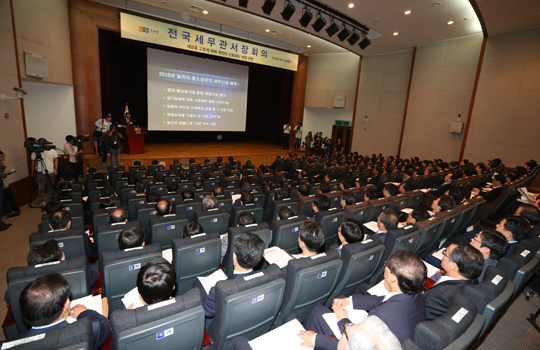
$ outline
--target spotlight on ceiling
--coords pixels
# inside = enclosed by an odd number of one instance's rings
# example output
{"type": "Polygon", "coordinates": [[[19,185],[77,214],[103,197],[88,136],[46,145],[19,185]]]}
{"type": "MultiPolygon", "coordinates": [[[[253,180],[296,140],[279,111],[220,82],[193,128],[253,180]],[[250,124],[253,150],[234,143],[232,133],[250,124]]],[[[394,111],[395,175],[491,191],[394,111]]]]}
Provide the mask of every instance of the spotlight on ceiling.
{"type": "Polygon", "coordinates": [[[323,17],[322,17],[320,13],[319,13],[316,20],[312,26],[315,31],[318,32],[327,24],[327,20],[323,17]]]}
{"type": "Polygon", "coordinates": [[[350,36],[351,32],[346,28],[345,24],[343,24],[343,29],[339,32],[338,37],[339,40],[342,41],[343,41],[350,36]]]}
{"type": "Polygon", "coordinates": [[[332,22],[330,26],[326,29],[327,34],[331,37],[335,34],[340,30],[339,26],[332,20],[332,22]]]}
{"type": "Polygon", "coordinates": [[[303,10],[303,12],[300,20],[299,21],[302,27],[307,27],[313,17],[313,13],[309,11],[309,10],[306,6],[303,10]]]}
{"type": "Polygon", "coordinates": [[[262,8],[263,12],[268,15],[270,15],[273,9],[276,4],[276,0],[265,0],[263,5],[262,8]]]}
{"type": "Polygon", "coordinates": [[[349,37],[347,41],[348,41],[350,45],[354,45],[360,38],[360,34],[353,32],[353,34],[349,37]]]}
{"type": "Polygon", "coordinates": [[[359,47],[363,50],[368,46],[369,46],[371,42],[367,37],[363,37],[365,38],[359,43],[359,47]]]}
{"type": "Polygon", "coordinates": [[[250,0],[239,0],[239,6],[242,7],[247,8],[248,6],[248,1],[250,0]]]}
{"type": "Polygon", "coordinates": [[[281,15],[284,20],[289,21],[295,11],[295,7],[290,1],[286,0],[284,4],[284,9],[281,15]]]}

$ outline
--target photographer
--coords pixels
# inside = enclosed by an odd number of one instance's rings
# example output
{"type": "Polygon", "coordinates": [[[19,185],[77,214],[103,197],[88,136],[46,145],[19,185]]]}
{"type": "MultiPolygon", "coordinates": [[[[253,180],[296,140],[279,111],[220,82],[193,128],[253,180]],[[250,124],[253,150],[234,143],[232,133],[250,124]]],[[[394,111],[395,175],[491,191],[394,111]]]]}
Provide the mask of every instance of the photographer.
{"type": "MultiPolygon", "coordinates": [[[[32,168],[36,171],[35,175],[38,188],[40,206],[44,207],[52,197],[55,178],[58,168],[58,155],[55,149],[49,149],[41,152],[42,161],[38,161],[36,168],[36,152],[32,152],[31,156],[32,164],[32,168]]],[[[40,142],[46,141],[42,138],[37,141],[40,142]]]]}
{"type": "Polygon", "coordinates": [[[64,154],[69,156],[69,163],[71,170],[67,172],[74,176],[75,180],[78,181],[79,174],[79,170],[77,162],[77,155],[83,153],[83,151],[78,149],[76,145],[77,139],[71,135],[67,135],[65,139],[66,139],[66,143],[63,148],[64,154]]]}
{"type": "MultiPolygon", "coordinates": [[[[112,125],[108,133],[104,134],[102,138],[102,147],[106,147],[109,150],[111,158],[110,159],[110,166],[114,166],[115,158],[116,160],[116,166],[120,166],[121,140],[124,137],[119,133],[118,133],[115,125],[112,125]]],[[[103,156],[103,164],[106,160],[107,154],[105,153],[103,156]]]]}
{"type": "Polygon", "coordinates": [[[311,154],[311,147],[313,140],[312,132],[310,130],[305,138],[305,146],[306,156],[310,156],[311,154]]]}
{"type": "MultiPolygon", "coordinates": [[[[101,136],[102,138],[103,134],[108,132],[111,125],[112,116],[109,114],[108,116],[98,120],[93,124],[97,127],[96,128],[93,134],[94,139],[94,143],[96,155],[100,155],[98,147],[98,144],[101,140],[101,136]]],[[[103,159],[103,163],[105,162],[103,159]]],[[[101,157],[100,160],[102,160],[101,157]]]]}
{"type": "Polygon", "coordinates": [[[294,137],[294,143],[293,147],[294,151],[300,151],[301,145],[302,131],[303,133],[302,123],[299,123],[294,129],[293,133],[294,137]]]}
{"type": "MultiPolygon", "coordinates": [[[[2,212],[2,208],[1,204],[4,204],[4,208],[6,209],[7,217],[10,218],[21,215],[21,213],[15,197],[11,189],[5,179],[9,175],[15,173],[15,169],[9,170],[6,171],[6,166],[4,165],[5,157],[4,153],[0,150],[0,182],[4,199],[0,205],[0,216],[2,212]]],[[[3,226],[0,222],[0,228],[3,226]]]]}

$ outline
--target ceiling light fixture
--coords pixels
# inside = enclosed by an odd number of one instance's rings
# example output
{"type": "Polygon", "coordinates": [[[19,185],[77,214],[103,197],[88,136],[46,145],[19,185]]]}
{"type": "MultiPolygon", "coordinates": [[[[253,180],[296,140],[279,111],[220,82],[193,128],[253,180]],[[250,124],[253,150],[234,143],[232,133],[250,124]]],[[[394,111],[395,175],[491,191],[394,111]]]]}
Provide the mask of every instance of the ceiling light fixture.
{"type": "Polygon", "coordinates": [[[208,14],[209,12],[207,10],[203,10],[203,14],[208,14]]]}
{"type": "Polygon", "coordinates": [[[242,7],[247,8],[248,6],[248,4],[249,0],[239,0],[239,6],[242,7]]]}
{"type": "Polygon", "coordinates": [[[313,13],[308,10],[310,9],[306,6],[303,10],[301,18],[299,21],[302,27],[307,27],[313,17],[313,13]]]}
{"type": "Polygon", "coordinates": [[[451,25],[455,22],[451,20],[447,22],[447,25],[451,25]]]}
{"type": "Polygon", "coordinates": [[[343,41],[351,35],[351,33],[346,27],[344,22],[343,24],[343,28],[338,34],[338,39],[341,41],[343,41]]]}
{"type": "Polygon", "coordinates": [[[312,26],[315,31],[318,32],[327,24],[327,20],[323,17],[322,16],[319,11],[316,21],[315,21],[312,26]]]}
{"type": "Polygon", "coordinates": [[[394,32],[393,35],[396,36],[399,34],[398,32],[394,32]]]}
{"type": "Polygon", "coordinates": [[[284,20],[289,21],[296,9],[294,5],[288,0],[286,0],[284,4],[284,9],[282,13],[281,11],[281,15],[284,20]]]}
{"type": "Polygon", "coordinates": [[[311,48],[311,45],[307,45],[307,48],[311,48]]]}
{"type": "Polygon", "coordinates": [[[404,12],[405,15],[409,15],[411,12],[412,11],[408,10],[404,12]]]}
{"type": "Polygon", "coordinates": [[[268,15],[270,15],[272,11],[276,4],[276,0],[265,0],[263,6],[261,7],[264,13],[268,15]]]}
{"type": "Polygon", "coordinates": [[[265,29],[265,32],[270,32],[270,29],[265,29]]]}
{"type": "Polygon", "coordinates": [[[352,7],[353,9],[355,5],[354,4],[354,3],[351,3],[347,6],[352,9],[352,7]]]}
{"type": "Polygon", "coordinates": [[[335,23],[333,19],[332,18],[332,22],[328,28],[326,28],[326,31],[329,36],[330,37],[331,37],[335,34],[340,30],[339,26],[335,23]]]}
{"type": "Polygon", "coordinates": [[[368,46],[369,46],[371,42],[367,37],[363,37],[365,38],[359,43],[359,47],[363,50],[368,46]]]}

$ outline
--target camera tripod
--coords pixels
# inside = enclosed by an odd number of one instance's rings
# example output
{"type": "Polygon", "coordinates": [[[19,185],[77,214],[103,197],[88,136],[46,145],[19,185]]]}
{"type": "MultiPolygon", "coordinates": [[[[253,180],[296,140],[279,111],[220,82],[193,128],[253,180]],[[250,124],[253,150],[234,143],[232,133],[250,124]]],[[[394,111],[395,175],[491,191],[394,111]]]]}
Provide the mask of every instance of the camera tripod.
{"type": "Polygon", "coordinates": [[[38,192],[38,196],[39,206],[43,211],[45,206],[41,202],[40,195],[43,193],[41,192],[46,190],[46,185],[45,188],[41,188],[38,179],[39,171],[38,173],[38,168],[41,168],[42,172],[46,175],[46,180],[54,190],[54,185],[49,175],[49,172],[46,166],[42,156],[40,152],[35,151],[34,167],[32,175],[34,179],[35,185],[31,187],[29,207],[36,208],[32,205],[32,201],[35,194],[34,191],[34,187],[38,192]]]}

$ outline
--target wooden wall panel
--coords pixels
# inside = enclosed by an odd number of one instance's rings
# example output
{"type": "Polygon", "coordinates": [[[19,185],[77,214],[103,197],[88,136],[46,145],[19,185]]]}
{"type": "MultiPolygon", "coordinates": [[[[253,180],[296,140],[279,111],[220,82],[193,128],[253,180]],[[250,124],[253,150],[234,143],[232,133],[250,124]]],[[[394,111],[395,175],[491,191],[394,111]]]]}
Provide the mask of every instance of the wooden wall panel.
{"type": "MultiPolygon", "coordinates": [[[[306,85],[308,65],[308,56],[300,54],[298,58],[298,68],[295,74],[293,85],[293,89],[291,105],[290,122],[292,127],[290,132],[298,123],[303,122],[304,108],[305,97],[306,91],[306,85]]],[[[290,141],[290,147],[293,148],[294,138],[291,134],[290,141]]],[[[306,134],[302,135],[305,137],[306,134]]]]}

